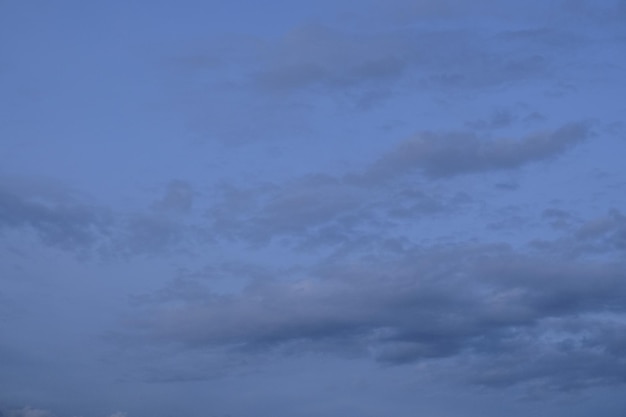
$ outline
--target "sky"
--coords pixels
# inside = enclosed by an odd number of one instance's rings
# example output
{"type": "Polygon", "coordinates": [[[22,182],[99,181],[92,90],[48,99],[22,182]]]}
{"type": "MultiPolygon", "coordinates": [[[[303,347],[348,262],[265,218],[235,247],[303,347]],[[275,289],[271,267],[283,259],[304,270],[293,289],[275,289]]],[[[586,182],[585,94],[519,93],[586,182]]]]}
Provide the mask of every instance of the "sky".
{"type": "Polygon", "coordinates": [[[0,0],[0,417],[359,417],[626,416],[626,125],[626,2],[606,0],[336,0],[90,1],[0,0]]]}

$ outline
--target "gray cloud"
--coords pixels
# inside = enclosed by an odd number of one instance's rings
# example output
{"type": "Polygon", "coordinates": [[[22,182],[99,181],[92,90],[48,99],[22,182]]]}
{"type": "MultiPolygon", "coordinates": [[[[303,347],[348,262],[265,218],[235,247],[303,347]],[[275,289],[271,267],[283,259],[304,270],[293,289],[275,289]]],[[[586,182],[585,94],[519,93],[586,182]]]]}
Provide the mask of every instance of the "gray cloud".
{"type": "Polygon", "coordinates": [[[576,233],[577,238],[585,240],[600,241],[613,248],[620,249],[626,249],[626,216],[616,209],[611,209],[606,215],[588,222],[583,225],[576,233]]]}
{"type": "MultiPolygon", "coordinates": [[[[360,172],[354,171],[339,175],[316,174],[303,176],[281,183],[268,183],[255,186],[238,187],[231,185],[218,187],[212,197],[213,205],[205,212],[209,225],[208,229],[214,238],[248,242],[259,244],[282,238],[284,243],[306,248],[344,244],[371,235],[393,237],[395,232],[402,234],[400,222],[454,213],[463,208],[467,209],[478,202],[471,194],[450,189],[438,189],[427,182],[406,181],[417,172],[426,178],[451,178],[467,174],[511,170],[556,157],[591,136],[591,127],[585,123],[571,123],[551,131],[537,132],[518,139],[506,138],[482,138],[470,131],[460,132],[425,132],[396,146],[360,172]]],[[[505,185],[500,187],[515,190],[518,186],[505,185]]]]}
{"type": "Polygon", "coordinates": [[[281,92],[318,86],[327,87],[332,90],[349,88],[361,84],[391,81],[401,76],[409,64],[405,56],[409,52],[402,47],[403,40],[388,36],[349,35],[323,26],[302,26],[288,33],[277,43],[269,47],[263,60],[266,67],[256,74],[255,81],[259,86],[267,90],[281,92]]]}
{"type": "Polygon", "coordinates": [[[261,186],[257,188],[242,188],[226,187],[219,190],[217,202],[206,214],[212,224],[211,229],[216,235],[225,238],[241,239],[259,243],[268,241],[275,237],[288,236],[304,238],[320,227],[342,221],[344,216],[360,210],[367,200],[367,195],[360,190],[345,184],[336,177],[319,175],[303,177],[283,184],[261,186]]]}
{"type": "Polygon", "coordinates": [[[591,253],[601,257],[609,257],[623,253],[626,249],[626,217],[620,210],[612,209],[605,214],[592,219],[583,221],[567,211],[551,209],[544,211],[544,215],[551,223],[553,227],[572,231],[572,235],[567,235],[555,241],[537,239],[533,243],[539,251],[549,251],[573,257],[591,253]]]}
{"type": "Polygon", "coordinates": [[[626,234],[621,133],[616,123],[623,82],[624,0],[569,0],[518,2],[495,0],[384,0],[299,2],[193,2],[180,6],[160,2],[148,13],[121,0],[68,9],[28,7],[27,2],[7,2],[5,32],[17,41],[9,51],[11,85],[0,125],[4,174],[0,174],[0,335],[0,417],[122,416],[117,407],[141,416],[384,415],[582,415],[591,409],[617,417],[626,380],[626,234]],[[11,173],[61,179],[86,195],[40,179],[37,185],[6,177],[11,173]],[[550,400],[540,404],[515,400],[518,394],[545,395],[550,400]],[[101,36],[110,28],[125,36],[101,36]]]}
{"type": "Polygon", "coordinates": [[[529,19],[546,18],[554,8],[554,4],[547,5],[541,2],[529,2],[524,5],[506,4],[496,0],[480,0],[470,3],[459,0],[427,0],[416,3],[408,0],[394,0],[393,2],[379,1],[373,3],[381,7],[380,11],[387,16],[403,23],[430,21],[434,19],[442,19],[448,21],[460,20],[469,16],[474,17],[481,17],[488,16],[492,18],[504,18],[509,21],[520,22],[529,19]]]}
{"type": "Polygon", "coordinates": [[[82,203],[64,193],[37,192],[32,190],[22,190],[5,183],[0,185],[0,229],[24,229],[33,231],[45,244],[78,251],[91,248],[99,242],[102,237],[110,232],[112,218],[109,212],[98,207],[82,203]]]}
{"type": "Polygon", "coordinates": [[[484,129],[488,130],[502,128],[510,126],[513,122],[517,116],[512,111],[508,109],[502,108],[494,111],[488,119],[481,119],[468,122],[466,124],[469,128],[481,130],[484,129]]]}
{"type": "Polygon", "coordinates": [[[192,243],[207,244],[212,238],[248,242],[258,245],[276,239],[283,239],[281,243],[300,248],[329,247],[350,244],[377,235],[395,239],[405,220],[452,213],[474,202],[472,195],[451,190],[438,190],[428,185],[404,184],[403,178],[415,172],[421,172],[427,177],[451,177],[463,174],[511,169],[556,156],[591,135],[588,125],[580,123],[564,126],[551,132],[537,133],[518,140],[508,139],[482,139],[471,133],[423,133],[416,138],[403,142],[378,160],[366,167],[363,174],[328,175],[324,174],[306,175],[281,183],[238,188],[233,186],[218,187],[211,199],[213,204],[205,213],[205,220],[192,218],[195,194],[190,184],[180,180],[170,182],[150,211],[131,213],[114,213],[102,207],[84,204],[75,199],[53,199],[45,195],[21,193],[14,188],[5,188],[0,195],[0,226],[35,230],[44,243],[74,250],[93,251],[107,256],[150,255],[191,247],[192,243]]]}
{"type": "MultiPolygon", "coordinates": [[[[474,89],[525,81],[550,75],[554,65],[558,65],[550,55],[544,54],[533,36],[495,36],[490,38],[467,30],[436,30],[420,29],[397,31],[392,34],[350,34],[322,26],[304,26],[287,33],[278,43],[268,45],[253,76],[254,83],[265,91],[282,93],[299,91],[320,92],[332,94],[361,91],[355,97],[364,97],[375,92],[385,91],[403,94],[404,90],[393,91],[399,82],[409,82],[401,86],[410,87],[417,83],[420,87],[450,92],[450,89],[474,89]],[[531,54],[526,47],[518,47],[535,42],[531,54]],[[499,52],[504,46],[507,50],[506,54],[499,52]]],[[[578,47],[583,42],[567,42],[569,36],[555,30],[548,34],[538,31],[536,36],[551,36],[565,50],[578,47]]]]}
{"type": "Polygon", "coordinates": [[[156,299],[141,306],[145,313],[134,321],[133,332],[155,340],[174,342],[196,349],[228,348],[234,352],[276,350],[286,352],[309,350],[338,351],[348,349],[359,355],[371,355],[380,363],[399,364],[420,362],[435,366],[434,359],[443,360],[444,367],[455,361],[468,363],[459,368],[459,377],[484,385],[544,384],[561,388],[626,382],[614,372],[626,366],[617,352],[624,347],[623,338],[615,338],[620,322],[626,315],[626,287],[623,263],[547,257],[516,252],[504,246],[457,245],[452,247],[410,249],[393,255],[378,255],[354,263],[332,262],[292,276],[253,282],[238,293],[223,295],[212,293],[206,288],[193,294],[206,294],[202,297],[191,296],[178,284],[180,291],[170,291],[166,302],[156,299]],[[590,331],[584,326],[574,326],[577,316],[597,324],[603,331],[590,331]],[[488,361],[495,356],[486,372],[479,374],[473,364],[488,361]],[[529,361],[533,365],[521,371],[518,365],[529,361]],[[577,362],[582,358],[593,358],[583,366],[577,362]],[[550,360],[535,360],[545,354],[550,360]]]}
{"type": "Polygon", "coordinates": [[[46,410],[39,409],[33,408],[29,406],[24,407],[20,409],[5,410],[1,415],[9,417],[52,417],[53,415],[52,413],[46,410]]]}
{"type": "Polygon", "coordinates": [[[542,217],[548,221],[553,228],[560,229],[565,229],[571,226],[572,214],[564,210],[560,209],[552,208],[543,210],[542,217]]]}
{"type": "Polygon", "coordinates": [[[302,176],[282,183],[243,187],[225,186],[219,187],[213,199],[214,203],[206,212],[210,233],[217,239],[246,241],[255,244],[266,243],[275,239],[299,248],[331,247],[345,245],[368,236],[393,236],[402,221],[426,218],[436,215],[448,215],[473,204],[473,198],[467,193],[433,189],[427,185],[403,184],[381,186],[375,181],[368,182],[354,179],[358,176],[351,174],[340,176],[318,174],[302,176]]]}
{"type": "Polygon", "coordinates": [[[623,358],[625,344],[622,335],[625,329],[622,317],[607,315],[603,317],[588,317],[554,318],[548,319],[539,327],[546,333],[542,340],[539,330],[529,334],[513,334],[501,343],[499,354],[487,358],[474,357],[473,370],[468,379],[473,382],[494,387],[506,387],[521,381],[531,381],[531,388],[545,395],[547,391],[560,390],[571,391],[605,385],[621,385],[625,383],[626,363],[623,358]],[[519,361],[520,357],[524,357],[524,362],[519,361]]]}
{"type": "Polygon", "coordinates": [[[626,18],[626,3],[622,0],[595,1],[585,0],[567,0],[562,3],[564,12],[565,10],[571,17],[575,18],[578,22],[582,21],[588,23],[592,23],[604,25],[620,25],[626,18]]]}
{"type": "Polygon", "coordinates": [[[411,171],[418,171],[431,178],[440,178],[472,173],[513,169],[535,162],[553,158],[591,136],[590,126],[585,123],[571,123],[552,131],[532,134],[518,140],[506,138],[498,139],[482,139],[472,132],[454,132],[448,133],[426,132],[420,133],[414,138],[403,142],[371,166],[362,177],[367,181],[374,181],[397,177],[411,171]]]}
{"type": "MultiPolygon", "coordinates": [[[[266,132],[300,132],[314,128],[306,122],[317,114],[317,97],[339,104],[352,103],[356,111],[369,110],[396,97],[411,97],[418,102],[424,93],[442,98],[497,87],[507,88],[533,81],[550,91],[567,78],[574,54],[588,45],[588,39],[569,28],[541,7],[525,7],[513,14],[509,3],[504,8],[494,3],[468,6],[461,2],[454,1],[442,8],[460,17],[467,17],[466,9],[481,16],[486,15],[506,13],[509,20],[535,8],[529,21],[520,20],[518,29],[503,32],[497,25],[479,32],[461,25],[453,29],[437,28],[420,24],[410,25],[386,22],[386,30],[375,30],[369,25],[350,30],[322,24],[301,24],[286,31],[276,38],[255,38],[242,42],[241,35],[210,42],[207,50],[192,52],[178,60],[187,84],[183,90],[191,95],[183,99],[185,103],[192,103],[191,112],[195,128],[200,125],[223,140],[243,141],[246,137],[273,136],[266,132]],[[236,115],[243,107],[249,119],[244,124],[236,115]],[[212,88],[206,89],[207,73],[211,74],[212,88]],[[203,80],[201,85],[192,84],[195,78],[203,80]],[[197,66],[202,61],[210,61],[211,65],[197,66]]],[[[432,7],[396,4],[391,9],[404,10],[403,17],[413,14],[412,9],[417,8],[419,14],[432,7]]]]}
{"type": "Polygon", "coordinates": [[[160,211],[178,214],[188,213],[192,209],[194,198],[194,192],[191,186],[188,182],[180,180],[173,180],[168,183],[163,196],[155,203],[155,208],[160,211]]]}
{"type": "Polygon", "coordinates": [[[154,255],[166,253],[177,246],[182,242],[185,227],[179,223],[165,217],[146,213],[135,213],[120,219],[117,234],[111,246],[112,255],[118,254],[129,255],[154,255]]]}
{"type": "Polygon", "coordinates": [[[200,240],[206,241],[197,227],[190,226],[182,216],[189,214],[193,200],[193,194],[188,184],[176,180],[169,184],[163,197],[155,203],[152,210],[129,212],[119,212],[97,204],[85,202],[81,196],[77,196],[67,190],[35,182],[13,181],[5,180],[0,185],[0,232],[16,231],[27,234],[33,233],[42,244],[76,253],[81,256],[96,256],[111,257],[145,255],[153,255],[166,252],[183,246],[185,242],[200,240]]]}
{"type": "MultiPolygon", "coordinates": [[[[25,406],[21,408],[17,408],[5,409],[0,408],[0,417],[55,417],[55,414],[49,410],[34,408],[30,406],[25,406]]],[[[107,417],[126,417],[126,414],[122,412],[115,412],[107,417]]]]}

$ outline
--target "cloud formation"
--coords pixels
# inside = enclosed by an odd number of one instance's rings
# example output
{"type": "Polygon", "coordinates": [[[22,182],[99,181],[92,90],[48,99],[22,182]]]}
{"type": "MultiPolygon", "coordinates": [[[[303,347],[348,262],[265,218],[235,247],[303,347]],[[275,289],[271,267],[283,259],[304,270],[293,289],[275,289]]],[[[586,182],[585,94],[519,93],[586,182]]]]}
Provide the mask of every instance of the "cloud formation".
{"type": "Polygon", "coordinates": [[[525,165],[555,157],[591,136],[590,126],[586,123],[572,123],[551,131],[531,134],[518,140],[507,138],[495,139],[481,138],[472,131],[444,133],[434,132],[423,132],[397,146],[369,168],[364,175],[365,179],[384,179],[404,174],[411,171],[418,171],[431,178],[453,177],[458,175],[519,168],[525,165]]]}
{"type": "MultiPolygon", "coordinates": [[[[623,338],[614,337],[624,330],[626,284],[625,265],[619,260],[606,261],[580,260],[514,251],[506,246],[457,245],[448,247],[416,248],[395,254],[377,255],[348,262],[330,262],[291,276],[278,276],[273,280],[254,281],[240,293],[220,295],[205,289],[203,297],[191,297],[184,291],[169,292],[173,299],[148,302],[144,315],[132,328],[152,340],[175,342],[193,349],[227,348],[233,352],[276,350],[285,352],[354,350],[353,354],[369,356],[382,363],[393,364],[421,363],[441,372],[449,367],[458,367],[458,377],[483,385],[498,386],[541,383],[559,389],[626,382],[622,376],[626,366],[620,353],[625,346],[623,338]]],[[[175,286],[188,285],[180,280],[175,286]]]]}
{"type": "MultiPolygon", "coordinates": [[[[34,408],[29,406],[25,406],[25,407],[17,409],[0,409],[0,417],[56,417],[55,414],[48,410],[34,408]]],[[[126,417],[126,414],[121,412],[116,412],[107,417],[126,417]]]]}
{"type": "Polygon", "coordinates": [[[473,131],[455,132],[423,132],[394,146],[380,157],[359,170],[332,175],[324,173],[305,175],[283,182],[248,184],[244,186],[224,185],[215,188],[211,205],[205,213],[211,235],[217,239],[232,241],[247,241],[258,245],[277,239],[285,238],[284,242],[301,248],[345,244],[370,234],[387,236],[403,222],[441,215],[451,215],[481,202],[466,192],[457,191],[454,187],[440,189],[428,182],[432,179],[454,180],[474,173],[493,174],[516,170],[520,168],[559,157],[570,149],[591,137],[593,131],[588,123],[580,122],[565,125],[551,131],[535,132],[518,139],[482,137],[473,131]]]}
{"type": "Polygon", "coordinates": [[[624,0],[569,0],[517,2],[501,0],[384,0],[293,2],[153,2],[145,5],[114,0],[65,9],[0,1],[0,31],[15,41],[3,52],[0,109],[0,381],[0,417],[124,417],[119,408],[136,417],[207,416],[443,416],[622,416],[626,367],[626,191],[621,106],[626,90],[623,80],[624,0]],[[530,403],[516,397],[529,393],[550,400],[530,403]]]}
{"type": "Polygon", "coordinates": [[[63,193],[44,193],[22,190],[10,185],[6,180],[0,184],[0,230],[19,228],[31,230],[48,245],[61,247],[65,249],[78,250],[91,247],[110,231],[112,219],[110,213],[105,210],[78,202],[63,193]]]}

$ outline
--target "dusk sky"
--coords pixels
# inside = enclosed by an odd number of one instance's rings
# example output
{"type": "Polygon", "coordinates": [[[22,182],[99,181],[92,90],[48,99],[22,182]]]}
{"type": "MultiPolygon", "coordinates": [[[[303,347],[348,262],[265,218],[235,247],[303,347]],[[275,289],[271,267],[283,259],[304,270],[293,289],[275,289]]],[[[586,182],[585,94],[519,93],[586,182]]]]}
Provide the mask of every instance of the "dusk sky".
{"type": "Polygon", "coordinates": [[[0,0],[0,417],[544,417],[626,417],[626,83],[626,1],[594,0],[265,0],[106,0],[0,0]]]}

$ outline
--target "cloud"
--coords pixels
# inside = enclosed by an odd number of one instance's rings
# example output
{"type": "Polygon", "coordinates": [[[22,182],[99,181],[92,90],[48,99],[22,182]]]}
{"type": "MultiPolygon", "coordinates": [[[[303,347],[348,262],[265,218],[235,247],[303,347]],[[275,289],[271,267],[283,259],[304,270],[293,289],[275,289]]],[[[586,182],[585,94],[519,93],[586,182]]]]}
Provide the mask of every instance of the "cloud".
{"type": "Polygon", "coordinates": [[[255,81],[259,87],[269,91],[282,92],[319,86],[333,90],[337,89],[342,90],[359,85],[375,84],[380,81],[387,82],[399,78],[407,68],[408,63],[405,57],[407,51],[400,47],[402,40],[389,36],[352,35],[335,30],[329,27],[316,25],[305,25],[286,33],[282,39],[275,44],[271,44],[262,60],[264,67],[255,75],[255,81]]]}
{"type": "Polygon", "coordinates": [[[544,211],[544,216],[550,221],[553,227],[571,230],[572,233],[554,241],[537,239],[533,243],[538,250],[547,251],[574,257],[583,254],[593,254],[597,256],[610,258],[616,255],[620,256],[626,249],[626,216],[620,210],[613,208],[605,214],[592,219],[583,221],[577,218],[573,214],[566,211],[552,209],[544,211]]]}
{"type": "Polygon", "coordinates": [[[194,193],[192,187],[188,182],[180,180],[171,180],[167,186],[164,195],[155,204],[155,208],[160,211],[171,213],[187,213],[192,209],[194,197],[194,193]]]}
{"type": "Polygon", "coordinates": [[[378,0],[373,3],[381,8],[375,10],[403,23],[438,20],[462,20],[468,17],[481,17],[488,16],[492,18],[505,18],[509,21],[522,21],[529,18],[545,17],[550,8],[541,2],[528,2],[522,7],[512,4],[494,0],[479,0],[469,3],[459,0],[425,0],[418,2],[403,0],[395,0],[391,2],[378,0]]]}
{"type": "Polygon", "coordinates": [[[472,129],[479,130],[486,129],[484,130],[497,129],[502,128],[509,127],[515,119],[516,115],[512,111],[508,109],[499,109],[494,111],[490,117],[486,120],[482,119],[471,121],[466,123],[466,127],[467,126],[472,129]]]}
{"type": "Polygon", "coordinates": [[[583,240],[601,241],[610,247],[623,250],[626,249],[626,216],[616,209],[612,209],[604,216],[585,223],[576,233],[576,237],[583,240]]]}
{"type": "MultiPolygon", "coordinates": [[[[298,22],[272,37],[233,35],[207,41],[201,48],[182,54],[178,51],[175,83],[184,83],[173,88],[176,100],[183,108],[193,130],[201,130],[203,136],[220,141],[240,143],[303,135],[324,128],[318,120],[350,110],[350,116],[367,110],[378,125],[388,124],[389,109],[394,106],[418,106],[476,96],[484,97],[495,91],[510,91],[520,87],[538,94],[548,91],[562,90],[562,85],[572,82],[574,62],[579,62],[590,42],[589,35],[569,26],[554,11],[556,7],[537,2],[525,3],[523,8],[491,1],[468,4],[461,2],[396,2],[372,6],[368,23],[342,26],[325,23],[298,22]],[[472,16],[480,18],[483,23],[478,31],[472,16]],[[390,10],[404,21],[389,19],[390,10]],[[484,16],[496,16],[488,25],[484,16]],[[242,110],[246,114],[245,121],[239,116],[242,110]],[[504,17],[506,26],[496,22],[504,17]]],[[[333,117],[336,126],[348,128],[339,118],[333,117]]],[[[507,123],[505,118],[494,122],[501,126],[507,123]]]]}
{"type": "Polygon", "coordinates": [[[213,229],[223,235],[234,234],[241,238],[259,242],[269,239],[273,236],[307,234],[315,228],[334,221],[345,214],[358,209],[363,203],[364,196],[362,191],[345,184],[336,177],[324,175],[313,175],[301,177],[283,184],[268,186],[247,190],[239,190],[229,187],[221,189],[221,201],[207,213],[213,224],[213,229]]]}
{"type": "Polygon", "coordinates": [[[486,358],[473,358],[473,372],[466,378],[472,382],[493,387],[505,387],[524,381],[531,381],[530,387],[540,392],[559,390],[570,391],[606,385],[623,385],[626,381],[624,374],[626,370],[626,363],[623,359],[626,343],[622,335],[626,327],[622,316],[612,317],[608,314],[603,317],[575,317],[564,319],[559,318],[547,320],[542,326],[546,332],[542,339],[536,340],[538,334],[526,335],[516,335],[505,342],[505,346],[498,355],[486,358]],[[519,357],[524,357],[523,363],[519,357]]]}
{"type": "Polygon", "coordinates": [[[184,216],[189,214],[193,200],[193,195],[189,185],[181,181],[172,181],[168,186],[163,197],[150,208],[133,212],[116,211],[105,206],[86,202],[86,198],[75,194],[62,187],[44,182],[27,181],[4,178],[0,180],[0,233],[13,231],[18,233],[33,234],[43,245],[69,251],[81,255],[111,257],[145,255],[152,255],[165,252],[181,246],[187,241],[199,237],[200,233],[185,222],[184,216]]]}
{"type": "MultiPolygon", "coordinates": [[[[34,408],[30,406],[26,406],[18,409],[4,409],[0,408],[0,417],[55,417],[55,414],[48,410],[34,408]]],[[[126,417],[126,413],[120,412],[116,412],[107,417],[126,417]]]]}
{"type": "Polygon", "coordinates": [[[541,132],[530,135],[518,140],[507,138],[495,139],[481,138],[469,131],[443,133],[435,132],[423,132],[408,140],[401,143],[368,168],[362,177],[364,181],[377,181],[390,179],[415,170],[430,178],[448,178],[463,174],[516,169],[528,164],[556,157],[591,136],[590,126],[585,123],[571,123],[549,132],[541,132]]]}
{"type": "Polygon", "coordinates": [[[355,181],[355,174],[337,175],[313,174],[301,176],[281,183],[242,187],[227,185],[218,188],[213,199],[214,203],[206,212],[210,231],[215,238],[227,241],[244,241],[256,244],[266,243],[276,239],[287,245],[300,248],[331,247],[357,240],[369,235],[393,235],[399,223],[403,221],[453,213],[462,207],[466,207],[474,201],[467,193],[436,190],[427,185],[405,184],[381,187],[375,182],[355,181]]]}
{"type": "Polygon", "coordinates": [[[576,18],[578,22],[593,23],[607,26],[611,24],[621,25],[626,18],[626,3],[622,0],[591,1],[587,0],[567,0],[562,3],[564,11],[571,17],[576,18]]]}
{"type": "Polygon", "coordinates": [[[8,417],[53,417],[53,414],[46,410],[36,409],[29,406],[26,406],[21,409],[8,410],[3,413],[8,417]]]}
{"type": "Polygon", "coordinates": [[[476,200],[469,194],[448,189],[439,189],[428,184],[406,183],[405,179],[415,173],[422,173],[425,178],[450,178],[464,174],[515,169],[531,163],[555,157],[590,136],[590,127],[584,123],[573,123],[552,131],[536,133],[520,139],[483,139],[471,132],[425,132],[401,143],[362,170],[338,174],[313,174],[300,176],[288,181],[244,186],[223,185],[216,188],[203,218],[194,218],[192,211],[195,195],[191,184],[180,180],[170,182],[159,199],[143,211],[130,213],[114,212],[101,206],[86,204],[74,197],[32,191],[6,186],[0,188],[0,228],[34,231],[44,244],[64,249],[113,257],[162,254],[172,250],[190,249],[197,243],[205,244],[210,240],[249,242],[256,245],[280,240],[281,244],[302,249],[343,246],[378,235],[396,239],[406,220],[453,213],[476,200]]]}
{"type": "MultiPolygon", "coordinates": [[[[320,173],[300,176],[287,181],[244,186],[222,185],[215,189],[211,205],[205,213],[210,234],[218,240],[243,241],[257,245],[279,239],[284,244],[302,248],[329,247],[356,241],[370,235],[394,237],[402,233],[405,221],[451,214],[480,202],[468,192],[456,191],[454,187],[439,188],[427,180],[443,178],[450,179],[464,175],[512,170],[557,157],[592,135],[590,125],[582,122],[564,125],[551,131],[535,132],[519,139],[481,137],[472,131],[456,132],[423,132],[395,146],[361,170],[332,175],[320,173]],[[422,181],[414,174],[422,174],[422,181]]],[[[516,190],[520,185],[499,184],[500,188],[516,190]]]]}
{"type": "Polygon", "coordinates": [[[537,36],[547,37],[565,51],[580,46],[582,40],[570,41],[571,36],[556,29],[548,33],[540,31],[534,36],[497,36],[497,30],[491,38],[467,29],[434,29],[417,26],[389,32],[371,32],[367,31],[351,33],[325,26],[304,25],[293,29],[277,41],[267,42],[256,65],[250,65],[253,84],[263,91],[273,93],[290,93],[301,92],[329,94],[341,96],[348,92],[359,101],[370,94],[406,94],[407,88],[419,87],[448,93],[453,89],[475,89],[521,82],[548,76],[558,63],[557,56],[549,54],[550,49],[542,49],[546,44],[535,41],[537,36]]]}
{"type": "Polygon", "coordinates": [[[484,385],[543,384],[564,389],[568,387],[623,383],[614,370],[626,367],[620,353],[625,341],[618,337],[626,319],[626,265],[621,261],[598,261],[547,256],[516,251],[504,246],[459,244],[448,247],[422,247],[392,252],[385,251],[351,260],[330,260],[314,267],[295,271],[276,271],[275,279],[255,280],[238,293],[216,294],[205,287],[203,297],[190,296],[186,291],[170,292],[168,301],[156,299],[143,305],[130,330],[135,336],[141,334],[153,343],[160,341],[195,349],[226,349],[232,352],[256,352],[351,351],[357,355],[371,357],[381,363],[398,365],[420,363],[442,372],[449,367],[457,370],[457,377],[484,385]],[[590,328],[576,324],[579,319],[596,325],[590,328]],[[488,371],[478,374],[479,364],[489,364],[488,371]],[[581,366],[581,358],[594,359],[581,366]],[[521,363],[532,365],[520,370],[521,363]]]}
{"type": "Polygon", "coordinates": [[[110,254],[115,255],[133,256],[140,255],[154,255],[167,253],[173,249],[179,247],[184,241],[184,235],[185,227],[180,223],[166,217],[150,213],[134,213],[127,216],[121,217],[118,223],[119,226],[115,237],[110,246],[110,254]]]}
{"type": "Polygon", "coordinates": [[[92,247],[97,244],[101,237],[109,233],[112,221],[111,215],[107,210],[91,205],[84,204],[65,192],[56,191],[52,188],[47,190],[28,188],[21,189],[5,180],[0,186],[0,231],[10,229],[32,230],[45,244],[60,247],[64,249],[79,250],[92,247]]]}

